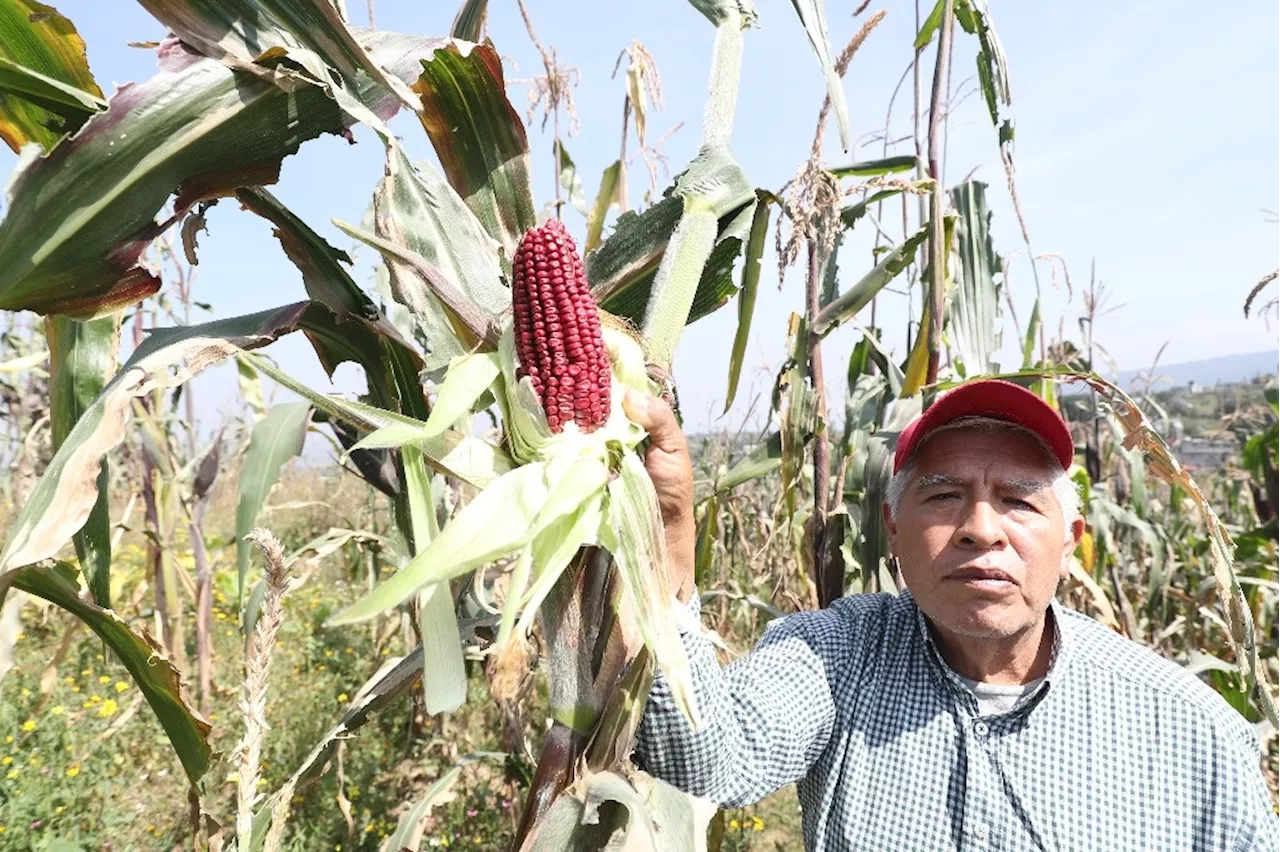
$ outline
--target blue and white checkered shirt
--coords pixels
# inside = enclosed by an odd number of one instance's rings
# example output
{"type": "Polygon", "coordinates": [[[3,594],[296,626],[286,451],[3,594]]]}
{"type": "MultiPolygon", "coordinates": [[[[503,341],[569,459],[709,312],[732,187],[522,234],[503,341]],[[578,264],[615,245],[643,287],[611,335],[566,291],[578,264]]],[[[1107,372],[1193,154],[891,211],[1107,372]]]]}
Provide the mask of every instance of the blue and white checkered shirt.
{"type": "Polygon", "coordinates": [[[915,601],[908,593],[853,596],[836,601],[828,610],[795,614],[772,622],[753,652],[721,669],[707,637],[683,633],[705,730],[693,733],[658,675],[640,729],[635,759],[649,772],[689,792],[728,806],[743,806],[797,780],[808,850],[1277,850],[1278,825],[1260,769],[1259,747],[1251,726],[1216,693],[1176,665],[1081,615],[1051,604],[1058,638],[1045,682],[1008,714],[980,717],[974,694],[942,660],[915,601]]]}

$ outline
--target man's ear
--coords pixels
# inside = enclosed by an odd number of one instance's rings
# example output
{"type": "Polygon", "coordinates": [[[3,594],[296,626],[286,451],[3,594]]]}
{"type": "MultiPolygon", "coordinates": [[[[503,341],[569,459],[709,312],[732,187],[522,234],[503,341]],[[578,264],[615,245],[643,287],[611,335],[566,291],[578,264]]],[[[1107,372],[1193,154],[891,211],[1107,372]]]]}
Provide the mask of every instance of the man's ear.
{"type": "Polygon", "coordinates": [[[891,555],[896,555],[896,545],[897,541],[896,534],[896,524],[892,516],[891,510],[887,501],[883,501],[881,506],[884,525],[888,534],[889,544],[889,550],[891,555]]]}
{"type": "Polygon", "coordinates": [[[1085,520],[1078,515],[1071,523],[1070,534],[1064,544],[1059,573],[1060,578],[1065,580],[1069,576],[1070,568],[1070,561],[1076,549],[1082,540],[1085,530],[1085,520]]]}

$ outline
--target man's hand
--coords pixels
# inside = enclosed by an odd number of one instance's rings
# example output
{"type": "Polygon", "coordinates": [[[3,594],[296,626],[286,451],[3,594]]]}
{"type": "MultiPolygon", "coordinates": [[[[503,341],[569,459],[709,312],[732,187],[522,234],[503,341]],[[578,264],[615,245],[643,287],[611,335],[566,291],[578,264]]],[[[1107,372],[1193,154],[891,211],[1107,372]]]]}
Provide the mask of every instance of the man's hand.
{"type": "Polygon", "coordinates": [[[645,466],[655,486],[664,523],[670,585],[681,603],[688,601],[694,587],[695,524],[694,520],[692,467],[686,440],[669,405],[659,398],[628,391],[624,399],[624,408],[629,417],[648,432],[650,441],[645,460],[645,466]]]}

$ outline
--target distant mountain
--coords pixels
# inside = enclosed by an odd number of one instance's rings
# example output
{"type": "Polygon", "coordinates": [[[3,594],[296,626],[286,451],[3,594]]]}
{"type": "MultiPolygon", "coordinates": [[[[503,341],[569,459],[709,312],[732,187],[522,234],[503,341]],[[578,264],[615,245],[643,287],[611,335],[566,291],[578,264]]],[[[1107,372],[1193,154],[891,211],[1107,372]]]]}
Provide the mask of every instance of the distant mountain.
{"type": "MultiPolygon", "coordinates": [[[[1248,382],[1260,375],[1277,375],[1280,353],[1276,349],[1245,354],[1224,356],[1176,364],[1158,364],[1155,371],[1157,381],[1152,385],[1155,390],[1178,386],[1186,386],[1190,381],[1207,388],[1222,383],[1248,382]]],[[[1145,384],[1145,375],[1149,369],[1131,369],[1120,371],[1118,384],[1128,391],[1136,379],[1145,384]]]]}

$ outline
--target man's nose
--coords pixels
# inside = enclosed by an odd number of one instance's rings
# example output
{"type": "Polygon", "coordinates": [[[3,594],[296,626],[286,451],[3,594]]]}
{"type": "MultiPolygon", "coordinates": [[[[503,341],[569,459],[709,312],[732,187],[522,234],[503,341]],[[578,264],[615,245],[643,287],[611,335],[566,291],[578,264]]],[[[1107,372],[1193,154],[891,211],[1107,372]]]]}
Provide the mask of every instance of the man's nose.
{"type": "Polygon", "coordinates": [[[971,502],[967,507],[954,536],[955,543],[962,546],[988,549],[1003,543],[1005,538],[1000,516],[993,506],[985,499],[979,499],[971,502]]]}

